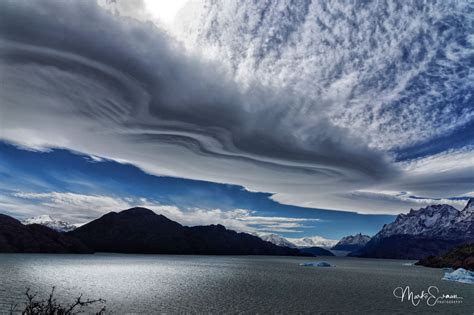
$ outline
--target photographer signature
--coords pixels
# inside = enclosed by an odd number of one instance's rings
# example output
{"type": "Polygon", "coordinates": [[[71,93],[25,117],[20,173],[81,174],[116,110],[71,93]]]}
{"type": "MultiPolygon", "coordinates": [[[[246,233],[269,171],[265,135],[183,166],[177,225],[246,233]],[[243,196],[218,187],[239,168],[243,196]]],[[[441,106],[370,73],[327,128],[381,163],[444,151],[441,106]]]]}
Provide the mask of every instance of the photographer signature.
{"type": "Polygon", "coordinates": [[[433,306],[437,304],[457,304],[462,303],[463,298],[455,294],[440,294],[438,287],[434,286],[429,286],[427,290],[424,290],[417,294],[414,293],[409,286],[404,287],[398,287],[393,290],[393,295],[397,298],[402,302],[407,301],[411,302],[413,306],[418,306],[424,300],[428,306],[433,306]]]}

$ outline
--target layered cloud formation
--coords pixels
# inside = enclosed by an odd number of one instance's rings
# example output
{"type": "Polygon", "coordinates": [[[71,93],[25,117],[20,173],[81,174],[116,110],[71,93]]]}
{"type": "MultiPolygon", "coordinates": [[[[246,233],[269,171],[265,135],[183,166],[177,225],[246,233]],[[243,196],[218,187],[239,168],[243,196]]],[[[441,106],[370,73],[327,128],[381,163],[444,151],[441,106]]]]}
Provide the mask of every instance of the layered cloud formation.
{"type": "Polygon", "coordinates": [[[181,13],[175,30],[188,46],[201,50],[207,58],[220,60],[241,83],[251,85],[257,80],[278,88],[288,87],[310,100],[311,111],[326,112],[332,123],[342,127],[347,127],[368,141],[370,147],[388,150],[404,148],[453,131],[472,122],[474,115],[472,92],[474,88],[472,66],[474,38],[472,26],[474,7],[470,1],[431,1],[426,3],[418,1],[391,2],[375,1],[254,1],[226,1],[194,0],[181,13]]]}
{"type": "Polygon", "coordinates": [[[38,150],[59,147],[133,164],[152,174],[180,177],[241,185],[250,190],[271,192],[278,201],[298,205],[379,213],[404,210],[408,202],[400,198],[395,203],[385,191],[406,192],[429,198],[460,196],[473,190],[474,180],[473,150],[468,143],[414,160],[395,162],[404,149],[471,124],[474,115],[472,91],[472,44],[472,6],[459,2],[454,8],[434,3],[426,7],[356,4],[352,7],[340,4],[269,2],[265,5],[233,2],[194,3],[198,8],[192,21],[184,18],[179,33],[186,44],[181,44],[146,18],[140,8],[128,13],[105,10],[94,1],[45,1],[1,1],[0,6],[0,69],[2,83],[0,97],[0,139],[38,150]],[[185,50],[189,47],[203,46],[203,50],[185,50]],[[454,156],[458,158],[456,165],[448,165],[454,156]],[[441,173],[439,165],[447,166],[441,173]]]}

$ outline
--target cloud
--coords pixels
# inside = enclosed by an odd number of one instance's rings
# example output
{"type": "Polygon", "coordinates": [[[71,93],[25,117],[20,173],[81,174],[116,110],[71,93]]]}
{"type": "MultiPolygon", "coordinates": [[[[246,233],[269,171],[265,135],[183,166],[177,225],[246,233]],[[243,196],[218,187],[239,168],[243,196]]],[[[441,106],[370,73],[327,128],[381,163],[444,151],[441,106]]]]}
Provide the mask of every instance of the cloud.
{"type": "Polygon", "coordinates": [[[220,61],[243,86],[251,86],[255,80],[273,87],[288,89],[313,101],[308,112],[320,112],[319,104],[324,103],[327,118],[332,124],[345,127],[365,140],[371,148],[378,148],[398,158],[411,149],[415,151],[426,146],[427,155],[418,160],[396,163],[402,175],[354,189],[346,183],[341,183],[341,191],[323,196],[311,191],[281,191],[271,198],[279,202],[311,207],[354,210],[361,212],[392,213],[407,211],[414,202],[404,199],[379,198],[384,192],[362,197],[361,191],[393,190],[397,192],[410,191],[416,195],[437,198],[465,195],[474,184],[473,172],[472,141],[468,139],[474,122],[472,60],[473,56],[472,15],[474,8],[468,1],[449,2],[435,1],[421,5],[415,1],[394,4],[377,1],[338,1],[262,2],[193,0],[181,13],[174,30],[185,45],[201,53],[204,58],[220,61]],[[430,145],[447,136],[459,134],[450,141],[438,142],[443,152],[435,156],[429,156],[430,145]],[[450,148],[459,146],[464,142],[467,146],[455,152],[450,148]]]}
{"type": "Polygon", "coordinates": [[[219,209],[203,209],[197,208],[183,209],[173,205],[166,205],[144,198],[123,198],[104,195],[92,195],[53,191],[45,193],[19,192],[0,198],[0,208],[7,213],[13,213],[17,216],[23,218],[40,214],[46,214],[78,224],[83,224],[108,212],[122,210],[137,206],[146,207],[184,225],[189,226],[216,224],[221,224],[232,230],[255,233],[260,232],[301,232],[300,228],[305,227],[312,222],[319,222],[319,219],[266,216],[256,216],[254,211],[246,209],[235,209],[226,211],[219,209]]]}
{"type": "MultiPolygon", "coordinates": [[[[447,159],[426,157],[422,160],[394,163],[398,150],[452,132],[472,121],[472,77],[466,62],[472,54],[467,47],[465,11],[471,8],[460,1],[454,8],[433,2],[424,9],[410,5],[382,5],[303,2],[287,7],[285,2],[251,3],[219,2],[194,12],[195,18],[187,29],[186,45],[194,41],[211,58],[203,58],[197,51],[189,51],[167,32],[148,21],[142,6],[123,1],[111,3],[100,1],[106,10],[94,1],[6,1],[0,2],[0,72],[2,83],[0,94],[0,139],[31,149],[63,148],[88,154],[95,162],[105,158],[135,165],[151,174],[237,184],[253,191],[271,192],[276,201],[302,206],[367,212],[392,213],[406,210],[407,200],[388,201],[384,198],[369,198],[360,191],[409,191],[418,196],[436,197],[459,196],[472,189],[474,181],[469,163],[471,148],[465,154],[462,165],[445,162],[455,153],[445,152],[447,159]]],[[[288,224],[269,228],[294,229],[288,224]]]]}
{"type": "Polygon", "coordinates": [[[251,85],[257,80],[271,86],[289,88],[317,103],[324,103],[328,111],[327,116],[332,123],[349,128],[369,142],[370,146],[388,150],[406,147],[445,135],[472,122],[474,117],[473,96],[474,80],[471,61],[473,57],[472,21],[473,5],[468,1],[433,1],[421,4],[415,0],[396,4],[377,1],[312,1],[286,2],[193,0],[181,12],[173,31],[189,47],[201,52],[204,57],[221,62],[244,85],[251,85]]]}
{"type": "Polygon", "coordinates": [[[297,193],[316,192],[322,197],[328,192],[338,190],[341,182],[349,188],[396,176],[398,172],[386,154],[370,148],[359,138],[344,128],[335,126],[326,119],[324,106],[308,102],[305,97],[284,89],[276,90],[256,84],[244,90],[216,64],[203,61],[185,51],[181,46],[153,24],[111,14],[90,1],[71,2],[46,0],[41,2],[7,1],[1,3],[2,19],[0,33],[2,88],[0,95],[2,119],[0,138],[31,148],[41,149],[60,147],[136,165],[149,173],[236,184],[258,191],[297,193]],[[316,106],[318,111],[308,111],[316,106]],[[26,15],[29,23],[23,23],[26,15]]]}

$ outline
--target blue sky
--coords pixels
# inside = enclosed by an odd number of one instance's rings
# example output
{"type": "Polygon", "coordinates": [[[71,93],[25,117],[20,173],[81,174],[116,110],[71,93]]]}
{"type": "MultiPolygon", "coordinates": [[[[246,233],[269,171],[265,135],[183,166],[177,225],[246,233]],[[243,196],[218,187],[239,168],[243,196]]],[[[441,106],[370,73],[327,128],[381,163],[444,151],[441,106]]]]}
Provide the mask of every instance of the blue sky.
{"type": "Polygon", "coordinates": [[[474,32],[473,26],[474,6],[471,1],[405,2],[395,5],[374,1],[344,3],[316,1],[280,2],[196,0],[183,6],[183,10],[164,8],[176,16],[174,22],[157,22],[159,6],[126,0],[106,1],[17,0],[0,2],[1,21],[0,34],[0,125],[2,190],[0,210],[19,217],[46,213],[78,223],[106,212],[136,205],[147,206],[185,224],[221,223],[231,228],[252,231],[271,231],[290,236],[317,234],[335,238],[357,232],[373,234],[394,215],[436,203],[447,203],[461,209],[468,198],[474,196],[474,32]]]}
{"type": "MultiPolygon", "coordinates": [[[[59,149],[42,152],[22,149],[0,141],[0,187],[3,197],[0,201],[2,212],[22,218],[45,213],[68,220],[72,220],[76,223],[81,223],[103,214],[105,210],[99,209],[89,212],[88,203],[72,205],[72,200],[57,199],[53,200],[40,194],[61,193],[74,193],[78,195],[109,197],[122,200],[130,198],[130,206],[143,203],[140,199],[145,198],[159,210],[160,206],[178,206],[184,213],[198,207],[204,211],[216,209],[228,212],[239,208],[256,212],[251,216],[268,217],[271,222],[266,225],[259,224],[259,219],[243,217],[244,222],[249,222],[249,227],[269,233],[274,232],[290,237],[319,235],[332,239],[338,239],[347,234],[356,233],[374,234],[386,223],[393,221],[392,215],[364,215],[340,211],[332,211],[283,205],[270,199],[271,194],[250,192],[239,186],[149,175],[134,166],[106,160],[96,161],[87,156],[59,149]],[[317,219],[313,221],[290,222],[291,218],[317,219]],[[278,228],[279,223],[296,223],[296,226],[278,228]],[[271,221],[275,218],[290,218],[289,222],[271,221]],[[74,209],[75,213],[68,212],[67,206],[74,209]],[[281,232],[282,228],[296,232],[281,232]],[[88,213],[83,218],[77,213],[88,213]],[[9,207],[10,202],[16,204],[14,208],[9,207]],[[39,195],[31,197],[30,192],[39,195]],[[20,193],[27,193],[23,198],[20,193]],[[267,225],[277,225],[268,228],[267,225]]],[[[216,217],[194,223],[222,223],[221,218],[216,217]]],[[[118,211],[123,209],[110,209],[116,205],[104,203],[104,209],[118,211]]],[[[240,217],[236,216],[233,220],[238,221],[240,217]]],[[[78,203],[82,200],[79,196],[78,203]]],[[[185,221],[191,224],[195,222],[185,221]]]]}

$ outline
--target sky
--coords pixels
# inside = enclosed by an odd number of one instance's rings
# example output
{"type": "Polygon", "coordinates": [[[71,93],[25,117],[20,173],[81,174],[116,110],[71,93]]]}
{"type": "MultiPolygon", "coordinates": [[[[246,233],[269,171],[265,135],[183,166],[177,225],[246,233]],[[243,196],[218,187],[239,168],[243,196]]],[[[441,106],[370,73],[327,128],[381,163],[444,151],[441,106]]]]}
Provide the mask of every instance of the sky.
{"type": "Polygon", "coordinates": [[[269,2],[192,0],[188,2],[99,0],[71,1],[5,1],[0,2],[0,177],[0,211],[18,217],[47,213],[79,224],[101,213],[137,205],[149,206],[187,225],[220,223],[238,230],[278,233],[287,236],[321,235],[332,239],[358,232],[373,234],[397,214],[435,203],[447,203],[461,209],[468,198],[474,195],[474,31],[474,5],[468,1],[393,2],[367,1],[331,1],[269,2]]]}

